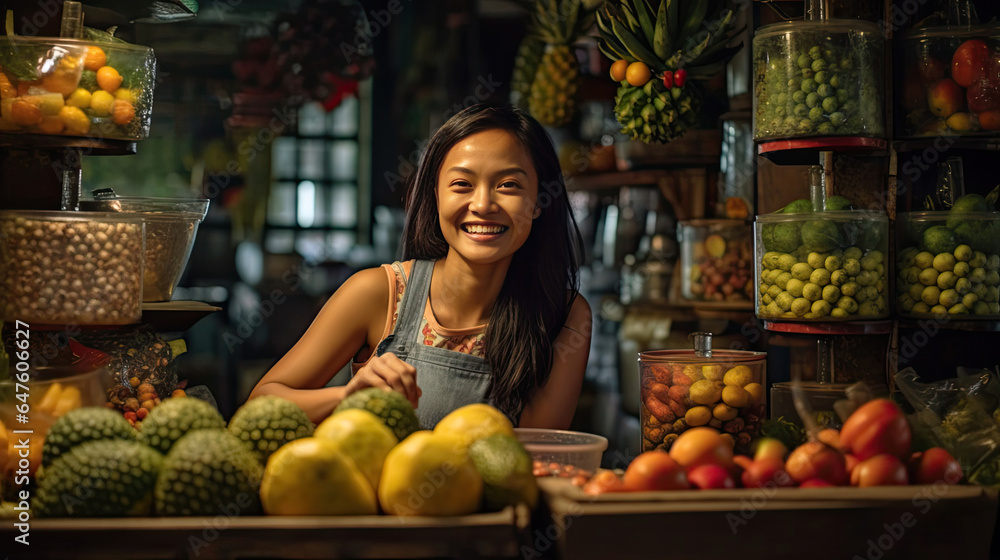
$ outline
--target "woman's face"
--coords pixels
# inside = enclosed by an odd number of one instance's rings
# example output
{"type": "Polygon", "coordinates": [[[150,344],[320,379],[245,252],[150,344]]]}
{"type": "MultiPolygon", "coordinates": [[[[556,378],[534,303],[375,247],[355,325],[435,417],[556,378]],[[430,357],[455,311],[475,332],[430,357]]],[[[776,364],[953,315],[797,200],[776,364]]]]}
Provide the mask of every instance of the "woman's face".
{"type": "Polygon", "coordinates": [[[456,253],[469,262],[487,264],[509,261],[529,236],[533,219],[541,213],[536,207],[538,192],[538,177],[530,156],[515,136],[503,130],[488,130],[474,134],[455,144],[446,155],[439,173],[436,191],[439,222],[445,239],[450,247],[450,253],[456,253]]]}

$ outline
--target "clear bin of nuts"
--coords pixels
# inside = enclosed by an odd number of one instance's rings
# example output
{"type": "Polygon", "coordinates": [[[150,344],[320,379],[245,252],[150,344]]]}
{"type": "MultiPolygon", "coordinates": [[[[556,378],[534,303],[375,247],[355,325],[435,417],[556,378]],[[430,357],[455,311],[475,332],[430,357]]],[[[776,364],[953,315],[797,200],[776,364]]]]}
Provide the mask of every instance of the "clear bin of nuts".
{"type": "Polygon", "coordinates": [[[692,333],[695,343],[694,350],[661,350],[638,353],[640,380],[642,451],[657,449],[668,450],[679,434],[691,427],[710,426],[732,438],[736,451],[748,453],[751,439],[759,435],[760,425],[765,416],[766,397],[764,386],[766,352],[711,349],[711,333],[692,333]]]}
{"type": "Polygon", "coordinates": [[[92,212],[28,211],[1,211],[0,216],[0,318],[6,321],[20,320],[31,323],[54,324],[109,325],[137,323],[141,318],[144,222],[141,217],[92,212]]]}
{"type": "Polygon", "coordinates": [[[98,191],[95,200],[81,201],[81,209],[109,212],[119,212],[142,217],[145,221],[145,256],[143,284],[143,302],[169,301],[184,271],[192,249],[199,225],[206,215],[209,204],[209,199],[193,199],[115,196],[101,197],[103,193],[98,191]]]}
{"type": "Polygon", "coordinates": [[[753,274],[752,225],[742,220],[691,220],[679,222],[678,235],[681,247],[682,293],[684,298],[691,301],[752,302],[754,290],[752,280],[753,274]]]}

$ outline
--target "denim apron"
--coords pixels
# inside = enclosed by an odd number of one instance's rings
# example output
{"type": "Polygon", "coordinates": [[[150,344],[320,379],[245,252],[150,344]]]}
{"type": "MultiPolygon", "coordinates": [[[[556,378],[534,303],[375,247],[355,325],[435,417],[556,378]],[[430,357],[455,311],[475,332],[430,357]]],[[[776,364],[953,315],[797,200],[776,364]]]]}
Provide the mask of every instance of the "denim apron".
{"type": "Polygon", "coordinates": [[[416,411],[423,429],[432,429],[447,414],[464,405],[475,403],[487,403],[487,390],[490,378],[488,365],[484,358],[442,348],[424,345],[422,340],[421,325],[429,293],[434,261],[416,260],[413,265],[393,332],[378,345],[377,356],[391,351],[400,359],[416,368],[416,381],[422,392],[416,411]]]}

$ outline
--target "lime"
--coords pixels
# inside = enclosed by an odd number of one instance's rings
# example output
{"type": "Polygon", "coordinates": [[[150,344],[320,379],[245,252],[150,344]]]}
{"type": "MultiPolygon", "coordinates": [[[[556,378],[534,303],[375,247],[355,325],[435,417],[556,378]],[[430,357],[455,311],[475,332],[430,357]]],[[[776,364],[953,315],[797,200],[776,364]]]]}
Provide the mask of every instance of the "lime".
{"type": "Polygon", "coordinates": [[[929,228],[923,233],[922,247],[927,251],[933,254],[948,253],[952,253],[958,245],[958,241],[954,231],[947,227],[938,225],[929,228]]]}

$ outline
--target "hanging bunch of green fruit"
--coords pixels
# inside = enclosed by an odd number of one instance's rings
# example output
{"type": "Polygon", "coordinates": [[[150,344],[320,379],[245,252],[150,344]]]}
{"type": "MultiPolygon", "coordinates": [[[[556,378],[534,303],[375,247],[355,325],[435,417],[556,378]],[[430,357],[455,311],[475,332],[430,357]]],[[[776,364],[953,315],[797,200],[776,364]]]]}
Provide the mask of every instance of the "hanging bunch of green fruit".
{"type": "Polygon", "coordinates": [[[571,46],[594,25],[594,10],[586,6],[582,0],[544,0],[528,4],[533,13],[527,35],[519,47],[512,77],[512,101],[516,104],[527,107],[531,115],[544,125],[558,127],[568,124],[576,112],[577,94],[582,78],[578,61],[571,46]]]}
{"type": "Polygon", "coordinates": [[[694,91],[692,80],[710,78],[723,69],[726,63],[742,46],[726,46],[738,32],[733,26],[735,15],[732,10],[725,9],[725,0],[607,0],[597,16],[601,52],[612,60],[611,77],[621,84],[617,92],[615,113],[624,133],[632,139],[648,143],[666,143],[680,137],[695,124],[702,102],[698,92],[694,91]]]}

